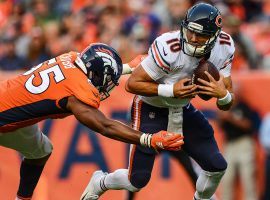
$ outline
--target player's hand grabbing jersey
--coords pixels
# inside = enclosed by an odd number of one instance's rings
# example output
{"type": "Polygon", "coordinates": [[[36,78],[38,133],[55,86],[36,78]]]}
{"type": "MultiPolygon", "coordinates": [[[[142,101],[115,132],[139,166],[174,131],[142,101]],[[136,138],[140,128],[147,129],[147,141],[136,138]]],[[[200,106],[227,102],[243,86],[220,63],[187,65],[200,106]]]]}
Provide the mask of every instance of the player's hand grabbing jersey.
{"type": "MultiPolygon", "coordinates": [[[[147,57],[143,60],[141,64],[144,69],[152,79],[159,83],[172,84],[184,78],[191,78],[194,70],[198,65],[201,59],[194,57],[189,56],[184,53],[181,48],[180,39],[180,31],[171,32],[165,33],[158,37],[153,43],[149,49],[147,57]]],[[[217,40],[208,60],[214,64],[222,74],[226,77],[230,76],[231,69],[231,65],[235,49],[233,40],[230,35],[224,32],[221,32],[217,40]]],[[[144,101],[152,105],[162,107],[178,106],[182,106],[186,105],[189,101],[189,99],[181,99],[156,96],[158,97],[149,97],[141,96],[140,98],[144,101]]]]}
{"type": "Polygon", "coordinates": [[[78,54],[75,52],[70,52],[44,62],[21,75],[9,80],[5,81],[0,84],[0,94],[1,98],[0,105],[0,132],[9,132],[25,126],[30,125],[47,118],[62,118],[71,114],[68,110],[66,110],[67,97],[73,96],[92,107],[98,108],[100,101],[98,90],[90,83],[86,75],[78,68],[73,64],[78,54]]]}

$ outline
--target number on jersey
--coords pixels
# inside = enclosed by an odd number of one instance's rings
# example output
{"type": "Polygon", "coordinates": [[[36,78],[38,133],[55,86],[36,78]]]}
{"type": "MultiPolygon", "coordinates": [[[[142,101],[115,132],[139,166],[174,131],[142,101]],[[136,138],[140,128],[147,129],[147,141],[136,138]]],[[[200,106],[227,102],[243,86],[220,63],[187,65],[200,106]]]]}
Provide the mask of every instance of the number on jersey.
{"type": "MultiPolygon", "coordinates": [[[[38,85],[36,85],[33,83],[35,78],[38,77],[34,74],[32,74],[28,79],[25,84],[26,89],[31,93],[34,94],[40,94],[46,91],[50,85],[50,82],[53,81],[56,83],[58,83],[64,80],[66,78],[65,77],[61,70],[59,65],[57,63],[55,58],[51,59],[50,59],[47,64],[52,67],[50,67],[44,70],[38,72],[38,76],[40,77],[41,81],[42,82],[38,85]],[[52,72],[53,76],[51,79],[49,75],[50,75],[52,72]]],[[[41,67],[44,63],[42,63],[35,67],[34,67],[30,70],[24,73],[24,75],[29,75],[41,67]]]]}
{"type": "Polygon", "coordinates": [[[220,40],[220,44],[223,45],[223,44],[231,46],[230,37],[229,35],[224,33],[220,33],[219,36],[220,40]]]}

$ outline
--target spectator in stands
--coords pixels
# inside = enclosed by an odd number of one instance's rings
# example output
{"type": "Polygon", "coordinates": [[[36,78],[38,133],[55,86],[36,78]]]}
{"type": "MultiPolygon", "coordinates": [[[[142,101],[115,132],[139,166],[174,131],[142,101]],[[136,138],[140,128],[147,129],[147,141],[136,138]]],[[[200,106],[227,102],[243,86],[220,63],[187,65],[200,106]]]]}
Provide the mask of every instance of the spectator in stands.
{"type": "Polygon", "coordinates": [[[59,23],[55,21],[52,21],[43,26],[44,32],[44,34],[46,42],[46,47],[51,55],[52,56],[56,56],[66,51],[63,46],[65,44],[69,46],[69,51],[71,47],[74,49],[74,47],[72,43],[69,41],[71,40],[70,37],[71,37],[69,33],[68,33],[64,35],[60,35],[60,28],[59,23]]]}
{"type": "Polygon", "coordinates": [[[36,27],[32,29],[31,37],[31,41],[29,46],[28,57],[30,64],[30,66],[35,66],[49,59],[50,57],[49,53],[47,51],[45,37],[44,37],[42,29],[40,27],[36,27]]]}
{"type": "Polygon", "coordinates": [[[179,26],[181,21],[185,16],[187,9],[192,5],[189,0],[156,0],[153,6],[153,10],[152,10],[160,19],[162,23],[162,31],[166,32],[166,31],[179,29],[179,26]]]}
{"type": "Polygon", "coordinates": [[[231,14],[224,16],[224,31],[230,34],[232,37],[235,43],[236,50],[234,62],[234,67],[235,65],[236,69],[240,70],[244,68],[253,69],[258,69],[261,63],[260,62],[262,57],[257,51],[254,45],[252,40],[240,29],[241,27],[242,21],[235,15],[231,14]]]}
{"type": "Polygon", "coordinates": [[[222,200],[233,200],[235,184],[237,175],[239,175],[244,191],[243,195],[243,199],[248,200],[257,200],[256,188],[255,165],[255,142],[253,138],[254,134],[257,130],[259,122],[258,117],[258,113],[251,108],[241,97],[241,92],[239,86],[236,92],[235,102],[233,106],[230,111],[224,112],[218,112],[218,121],[225,134],[224,155],[228,163],[228,167],[223,179],[222,190],[222,200]]]}
{"type": "Polygon", "coordinates": [[[261,127],[259,132],[260,136],[259,138],[261,143],[264,148],[266,153],[265,170],[265,177],[264,192],[262,200],[269,200],[270,198],[270,113],[268,113],[264,118],[262,122],[261,127]]]}
{"type": "Polygon", "coordinates": [[[123,31],[127,36],[131,33],[133,26],[137,23],[143,23],[150,29],[150,33],[148,41],[150,45],[156,37],[160,34],[161,22],[157,15],[151,12],[152,6],[151,8],[150,0],[130,0],[129,2],[128,0],[128,5],[131,10],[132,11],[130,16],[126,18],[124,22],[123,23],[123,31]]]}
{"type": "Polygon", "coordinates": [[[57,20],[57,17],[55,13],[50,9],[48,1],[42,0],[34,0],[32,4],[33,12],[36,21],[36,25],[44,26],[48,22],[57,20]]]}
{"type": "Polygon", "coordinates": [[[102,42],[110,45],[116,48],[117,48],[121,34],[122,18],[121,11],[116,8],[118,7],[113,6],[109,6],[104,8],[100,11],[97,21],[98,38],[98,40],[102,42]]]}
{"type": "Polygon", "coordinates": [[[267,45],[265,44],[269,44],[270,40],[270,16],[265,16],[258,18],[258,20],[254,23],[252,24],[250,29],[254,32],[250,35],[253,37],[254,44],[258,50],[264,56],[262,60],[262,68],[266,70],[270,70],[270,45],[267,45]]]}
{"type": "Polygon", "coordinates": [[[0,70],[13,70],[28,69],[29,64],[27,60],[17,55],[15,51],[15,38],[7,36],[4,39],[3,37],[1,42],[2,44],[2,54],[0,58],[0,70]]]}
{"type": "Polygon", "coordinates": [[[130,38],[131,48],[134,56],[140,54],[146,54],[148,50],[149,46],[149,40],[150,31],[149,27],[145,26],[145,24],[137,22],[133,27],[129,37],[130,38]]]}
{"type": "Polygon", "coordinates": [[[246,22],[250,22],[263,13],[263,3],[262,1],[252,0],[225,0],[225,1],[230,8],[231,12],[238,16],[240,19],[246,22]]]}

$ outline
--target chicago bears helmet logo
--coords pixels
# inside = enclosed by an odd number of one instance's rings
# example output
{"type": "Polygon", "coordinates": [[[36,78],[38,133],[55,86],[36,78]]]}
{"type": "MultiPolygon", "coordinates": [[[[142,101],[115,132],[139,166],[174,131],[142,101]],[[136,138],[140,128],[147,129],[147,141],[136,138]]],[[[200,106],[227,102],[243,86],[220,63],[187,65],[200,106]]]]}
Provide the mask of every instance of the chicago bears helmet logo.
{"type": "Polygon", "coordinates": [[[222,27],[222,19],[221,15],[218,15],[216,18],[215,24],[219,27],[222,27]]]}

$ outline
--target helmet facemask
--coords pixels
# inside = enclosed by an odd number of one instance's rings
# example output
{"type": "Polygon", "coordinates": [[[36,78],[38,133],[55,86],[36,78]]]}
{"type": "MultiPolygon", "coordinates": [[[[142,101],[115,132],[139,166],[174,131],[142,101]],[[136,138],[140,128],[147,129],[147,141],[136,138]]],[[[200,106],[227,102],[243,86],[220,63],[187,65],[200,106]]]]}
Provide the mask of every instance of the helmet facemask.
{"type": "Polygon", "coordinates": [[[104,70],[102,74],[97,74],[97,72],[90,72],[89,77],[90,80],[94,82],[93,84],[95,84],[97,89],[99,90],[100,96],[101,101],[104,100],[110,96],[110,93],[115,86],[119,85],[118,79],[115,79],[114,75],[116,75],[116,74],[110,66],[111,65],[106,65],[104,62],[104,70]]]}
{"type": "Polygon", "coordinates": [[[215,43],[218,36],[220,32],[220,30],[213,34],[209,33],[206,33],[202,31],[203,27],[201,25],[191,22],[190,22],[187,24],[186,25],[183,21],[181,28],[181,40],[184,53],[190,56],[195,57],[201,57],[210,52],[214,46],[215,43]],[[187,32],[189,31],[194,32],[199,35],[204,36],[209,38],[202,44],[192,44],[188,39],[187,32]]]}

